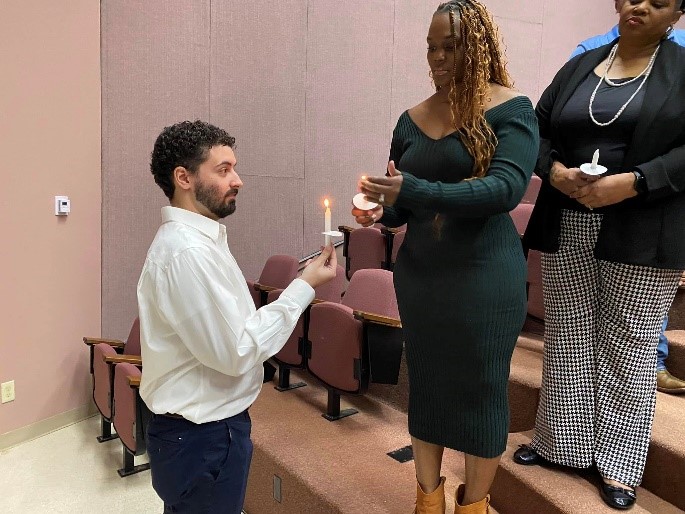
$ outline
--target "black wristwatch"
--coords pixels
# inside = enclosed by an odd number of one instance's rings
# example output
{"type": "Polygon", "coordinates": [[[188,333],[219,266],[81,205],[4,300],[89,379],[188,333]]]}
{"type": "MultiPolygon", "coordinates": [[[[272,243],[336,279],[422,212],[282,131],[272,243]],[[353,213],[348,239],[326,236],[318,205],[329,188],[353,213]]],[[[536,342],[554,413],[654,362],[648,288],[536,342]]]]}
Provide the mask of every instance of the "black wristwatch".
{"type": "Polygon", "coordinates": [[[634,190],[640,195],[647,193],[647,186],[646,179],[641,172],[637,170],[633,170],[632,172],[635,178],[633,185],[634,190]]]}

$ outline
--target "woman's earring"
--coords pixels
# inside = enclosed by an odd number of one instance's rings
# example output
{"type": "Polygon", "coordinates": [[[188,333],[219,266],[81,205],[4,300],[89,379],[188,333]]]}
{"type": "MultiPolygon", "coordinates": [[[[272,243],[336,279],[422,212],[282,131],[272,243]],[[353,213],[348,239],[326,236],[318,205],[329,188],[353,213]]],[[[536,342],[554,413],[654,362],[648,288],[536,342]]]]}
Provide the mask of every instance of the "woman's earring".
{"type": "Polygon", "coordinates": [[[674,28],[672,24],[671,26],[669,26],[665,34],[664,39],[668,39],[672,34],[674,30],[674,28]]]}

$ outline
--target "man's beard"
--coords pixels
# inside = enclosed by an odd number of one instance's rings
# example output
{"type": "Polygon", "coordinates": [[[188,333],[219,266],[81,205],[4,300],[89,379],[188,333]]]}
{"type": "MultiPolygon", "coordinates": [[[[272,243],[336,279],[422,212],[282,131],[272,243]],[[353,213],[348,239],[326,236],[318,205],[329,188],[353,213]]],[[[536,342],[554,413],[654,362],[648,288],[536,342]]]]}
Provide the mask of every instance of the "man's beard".
{"type": "Polygon", "coordinates": [[[227,195],[235,195],[239,191],[236,189],[232,189],[225,195],[221,195],[217,186],[206,187],[202,182],[199,182],[195,191],[196,200],[206,207],[207,209],[220,219],[224,218],[235,212],[236,208],[236,204],[235,199],[226,202],[227,195]]]}

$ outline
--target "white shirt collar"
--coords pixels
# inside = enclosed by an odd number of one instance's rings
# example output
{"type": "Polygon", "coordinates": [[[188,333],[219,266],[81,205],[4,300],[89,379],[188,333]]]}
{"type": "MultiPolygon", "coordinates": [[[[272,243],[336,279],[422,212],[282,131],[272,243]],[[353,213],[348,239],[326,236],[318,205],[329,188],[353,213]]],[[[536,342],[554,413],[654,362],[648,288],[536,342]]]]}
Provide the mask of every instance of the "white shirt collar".
{"type": "Polygon", "coordinates": [[[162,223],[173,221],[187,225],[196,229],[209,237],[217,243],[220,239],[220,235],[225,232],[225,227],[218,222],[200,214],[184,209],[171,206],[165,206],[161,208],[162,223]]]}

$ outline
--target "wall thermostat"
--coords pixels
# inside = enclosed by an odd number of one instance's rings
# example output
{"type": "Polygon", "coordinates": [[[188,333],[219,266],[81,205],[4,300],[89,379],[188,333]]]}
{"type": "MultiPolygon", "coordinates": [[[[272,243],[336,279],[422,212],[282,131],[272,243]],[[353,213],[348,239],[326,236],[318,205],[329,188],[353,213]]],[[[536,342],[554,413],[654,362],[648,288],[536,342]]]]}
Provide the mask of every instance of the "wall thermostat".
{"type": "Polygon", "coordinates": [[[67,216],[70,212],[70,201],[69,197],[65,196],[55,196],[55,215],[60,216],[67,216]]]}

